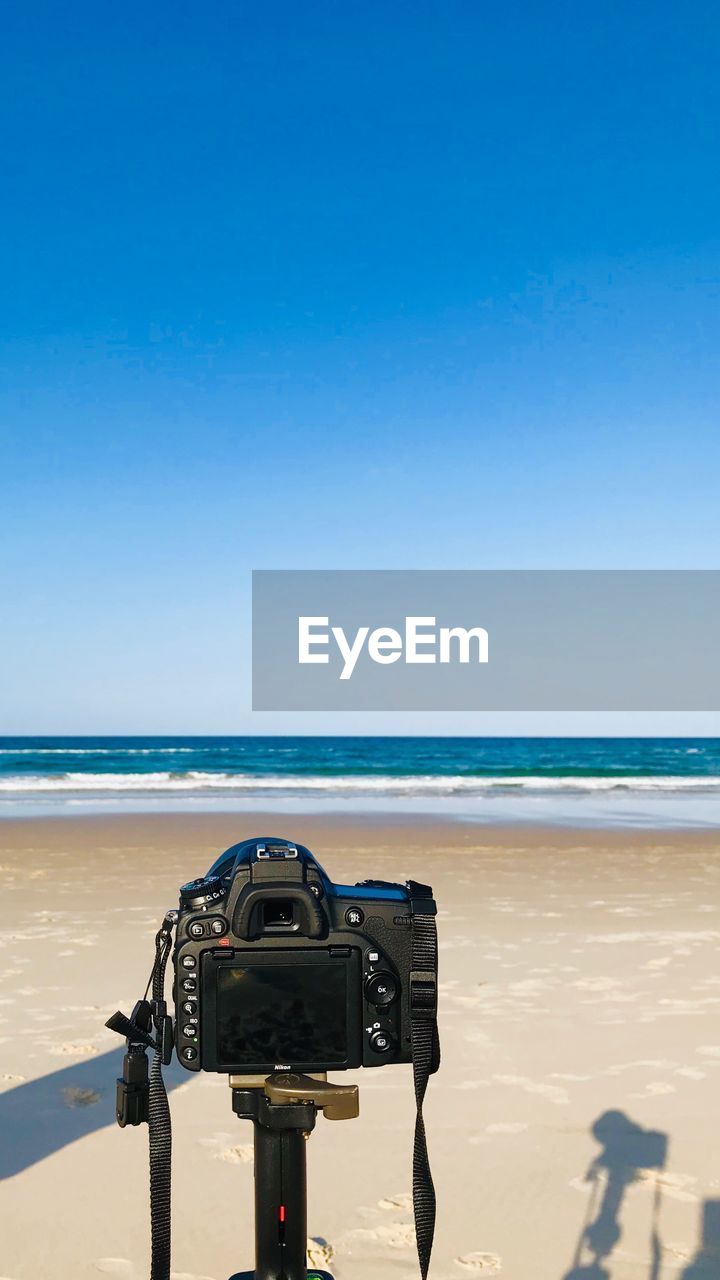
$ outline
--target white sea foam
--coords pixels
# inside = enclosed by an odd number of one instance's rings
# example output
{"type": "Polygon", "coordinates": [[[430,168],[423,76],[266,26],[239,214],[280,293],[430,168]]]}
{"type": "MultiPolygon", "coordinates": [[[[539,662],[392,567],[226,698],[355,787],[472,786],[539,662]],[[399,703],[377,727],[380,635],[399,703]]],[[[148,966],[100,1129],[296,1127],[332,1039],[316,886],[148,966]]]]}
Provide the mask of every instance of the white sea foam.
{"type": "Polygon", "coordinates": [[[626,792],[637,793],[720,792],[720,776],[677,776],[673,775],[632,777],[522,776],[469,777],[462,775],[449,776],[428,774],[400,777],[385,775],[264,775],[201,771],[184,772],[112,773],[67,772],[61,775],[11,775],[0,778],[0,792],[6,795],[101,792],[109,793],[188,792],[218,792],[245,794],[283,793],[287,795],[309,794],[416,796],[467,796],[514,792],[533,793],[563,792],[570,793],[626,792]]]}

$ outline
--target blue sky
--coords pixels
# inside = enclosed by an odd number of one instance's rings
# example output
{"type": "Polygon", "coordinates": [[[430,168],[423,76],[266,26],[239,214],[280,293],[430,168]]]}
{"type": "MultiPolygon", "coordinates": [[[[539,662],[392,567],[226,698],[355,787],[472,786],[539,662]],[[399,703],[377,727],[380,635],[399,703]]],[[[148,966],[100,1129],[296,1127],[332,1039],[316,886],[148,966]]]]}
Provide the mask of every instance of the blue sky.
{"type": "MultiPolygon", "coordinates": [[[[475,717],[362,718],[251,716],[248,708],[249,571],[265,567],[716,567],[720,539],[718,395],[720,236],[718,13],[710,6],[468,3],[128,5],[18,6],[4,15],[0,56],[4,193],[0,208],[3,299],[0,327],[0,587],[3,603],[0,732],[343,731],[601,728],[602,720],[475,717]]],[[[717,728],[694,717],[684,728],[717,728]]]]}

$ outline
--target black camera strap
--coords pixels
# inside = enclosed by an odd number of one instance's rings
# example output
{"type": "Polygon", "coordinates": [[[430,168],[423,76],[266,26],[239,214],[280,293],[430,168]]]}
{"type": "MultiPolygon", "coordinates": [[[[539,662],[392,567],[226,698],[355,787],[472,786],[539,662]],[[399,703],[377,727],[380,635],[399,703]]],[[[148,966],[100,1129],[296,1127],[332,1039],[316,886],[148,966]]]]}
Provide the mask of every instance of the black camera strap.
{"type": "Polygon", "coordinates": [[[429,1161],[423,1111],[423,1104],[430,1075],[437,1070],[440,1062],[440,1050],[437,1023],[437,953],[436,907],[429,887],[410,880],[407,885],[410,896],[412,936],[411,944],[410,1009],[411,1042],[414,1088],[417,1108],[413,1152],[413,1203],[417,1248],[422,1280],[426,1280],[433,1245],[436,1211],[436,1199],[429,1161]]]}
{"type": "Polygon", "coordinates": [[[155,938],[155,959],[144,999],[137,1003],[130,1018],[117,1011],[106,1023],[109,1028],[126,1037],[127,1045],[122,1077],[117,1082],[116,1118],[120,1126],[149,1124],[149,1145],[151,1229],[151,1280],[170,1280],[171,1250],[171,1158],[172,1138],[170,1110],[162,1070],[171,1060],[173,1045],[172,1019],[168,1016],[164,993],[165,976],[177,913],[171,910],[165,916],[155,938]],[[153,1050],[153,1060],[148,1073],[147,1052],[149,1048],[153,1050]]]}
{"type": "Polygon", "coordinates": [[[151,1280],[170,1280],[171,1250],[171,1173],[172,1139],[171,1114],[162,1069],[169,1061],[172,1050],[172,1024],[168,1017],[164,994],[165,974],[172,943],[172,936],[175,914],[169,912],[156,936],[156,954],[152,974],[153,1019],[156,1035],[153,1059],[149,1075],[148,1117],[149,1139],[151,1234],[151,1280]]]}

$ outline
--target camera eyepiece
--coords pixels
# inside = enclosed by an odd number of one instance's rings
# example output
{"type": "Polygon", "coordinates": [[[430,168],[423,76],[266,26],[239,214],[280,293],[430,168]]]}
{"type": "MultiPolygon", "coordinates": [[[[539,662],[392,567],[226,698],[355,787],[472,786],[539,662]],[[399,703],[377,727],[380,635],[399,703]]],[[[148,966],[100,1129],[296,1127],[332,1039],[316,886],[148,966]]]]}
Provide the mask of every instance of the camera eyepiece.
{"type": "Polygon", "coordinates": [[[294,910],[292,901],[288,899],[276,899],[265,903],[263,909],[263,922],[266,929],[287,928],[292,926],[294,922],[294,910]]]}

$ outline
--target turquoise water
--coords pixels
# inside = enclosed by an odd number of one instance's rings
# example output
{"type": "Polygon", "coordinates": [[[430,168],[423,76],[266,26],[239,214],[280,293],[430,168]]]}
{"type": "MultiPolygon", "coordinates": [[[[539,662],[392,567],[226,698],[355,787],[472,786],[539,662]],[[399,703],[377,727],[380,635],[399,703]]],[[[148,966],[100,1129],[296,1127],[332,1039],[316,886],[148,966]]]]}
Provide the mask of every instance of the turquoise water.
{"type": "Polygon", "coordinates": [[[106,738],[0,738],[0,814],[11,815],[65,811],[170,810],[200,809],[305,811],[389,811],[505,821],[520,820],[720,825],[720,739],[256,737],[106,738]]]}

